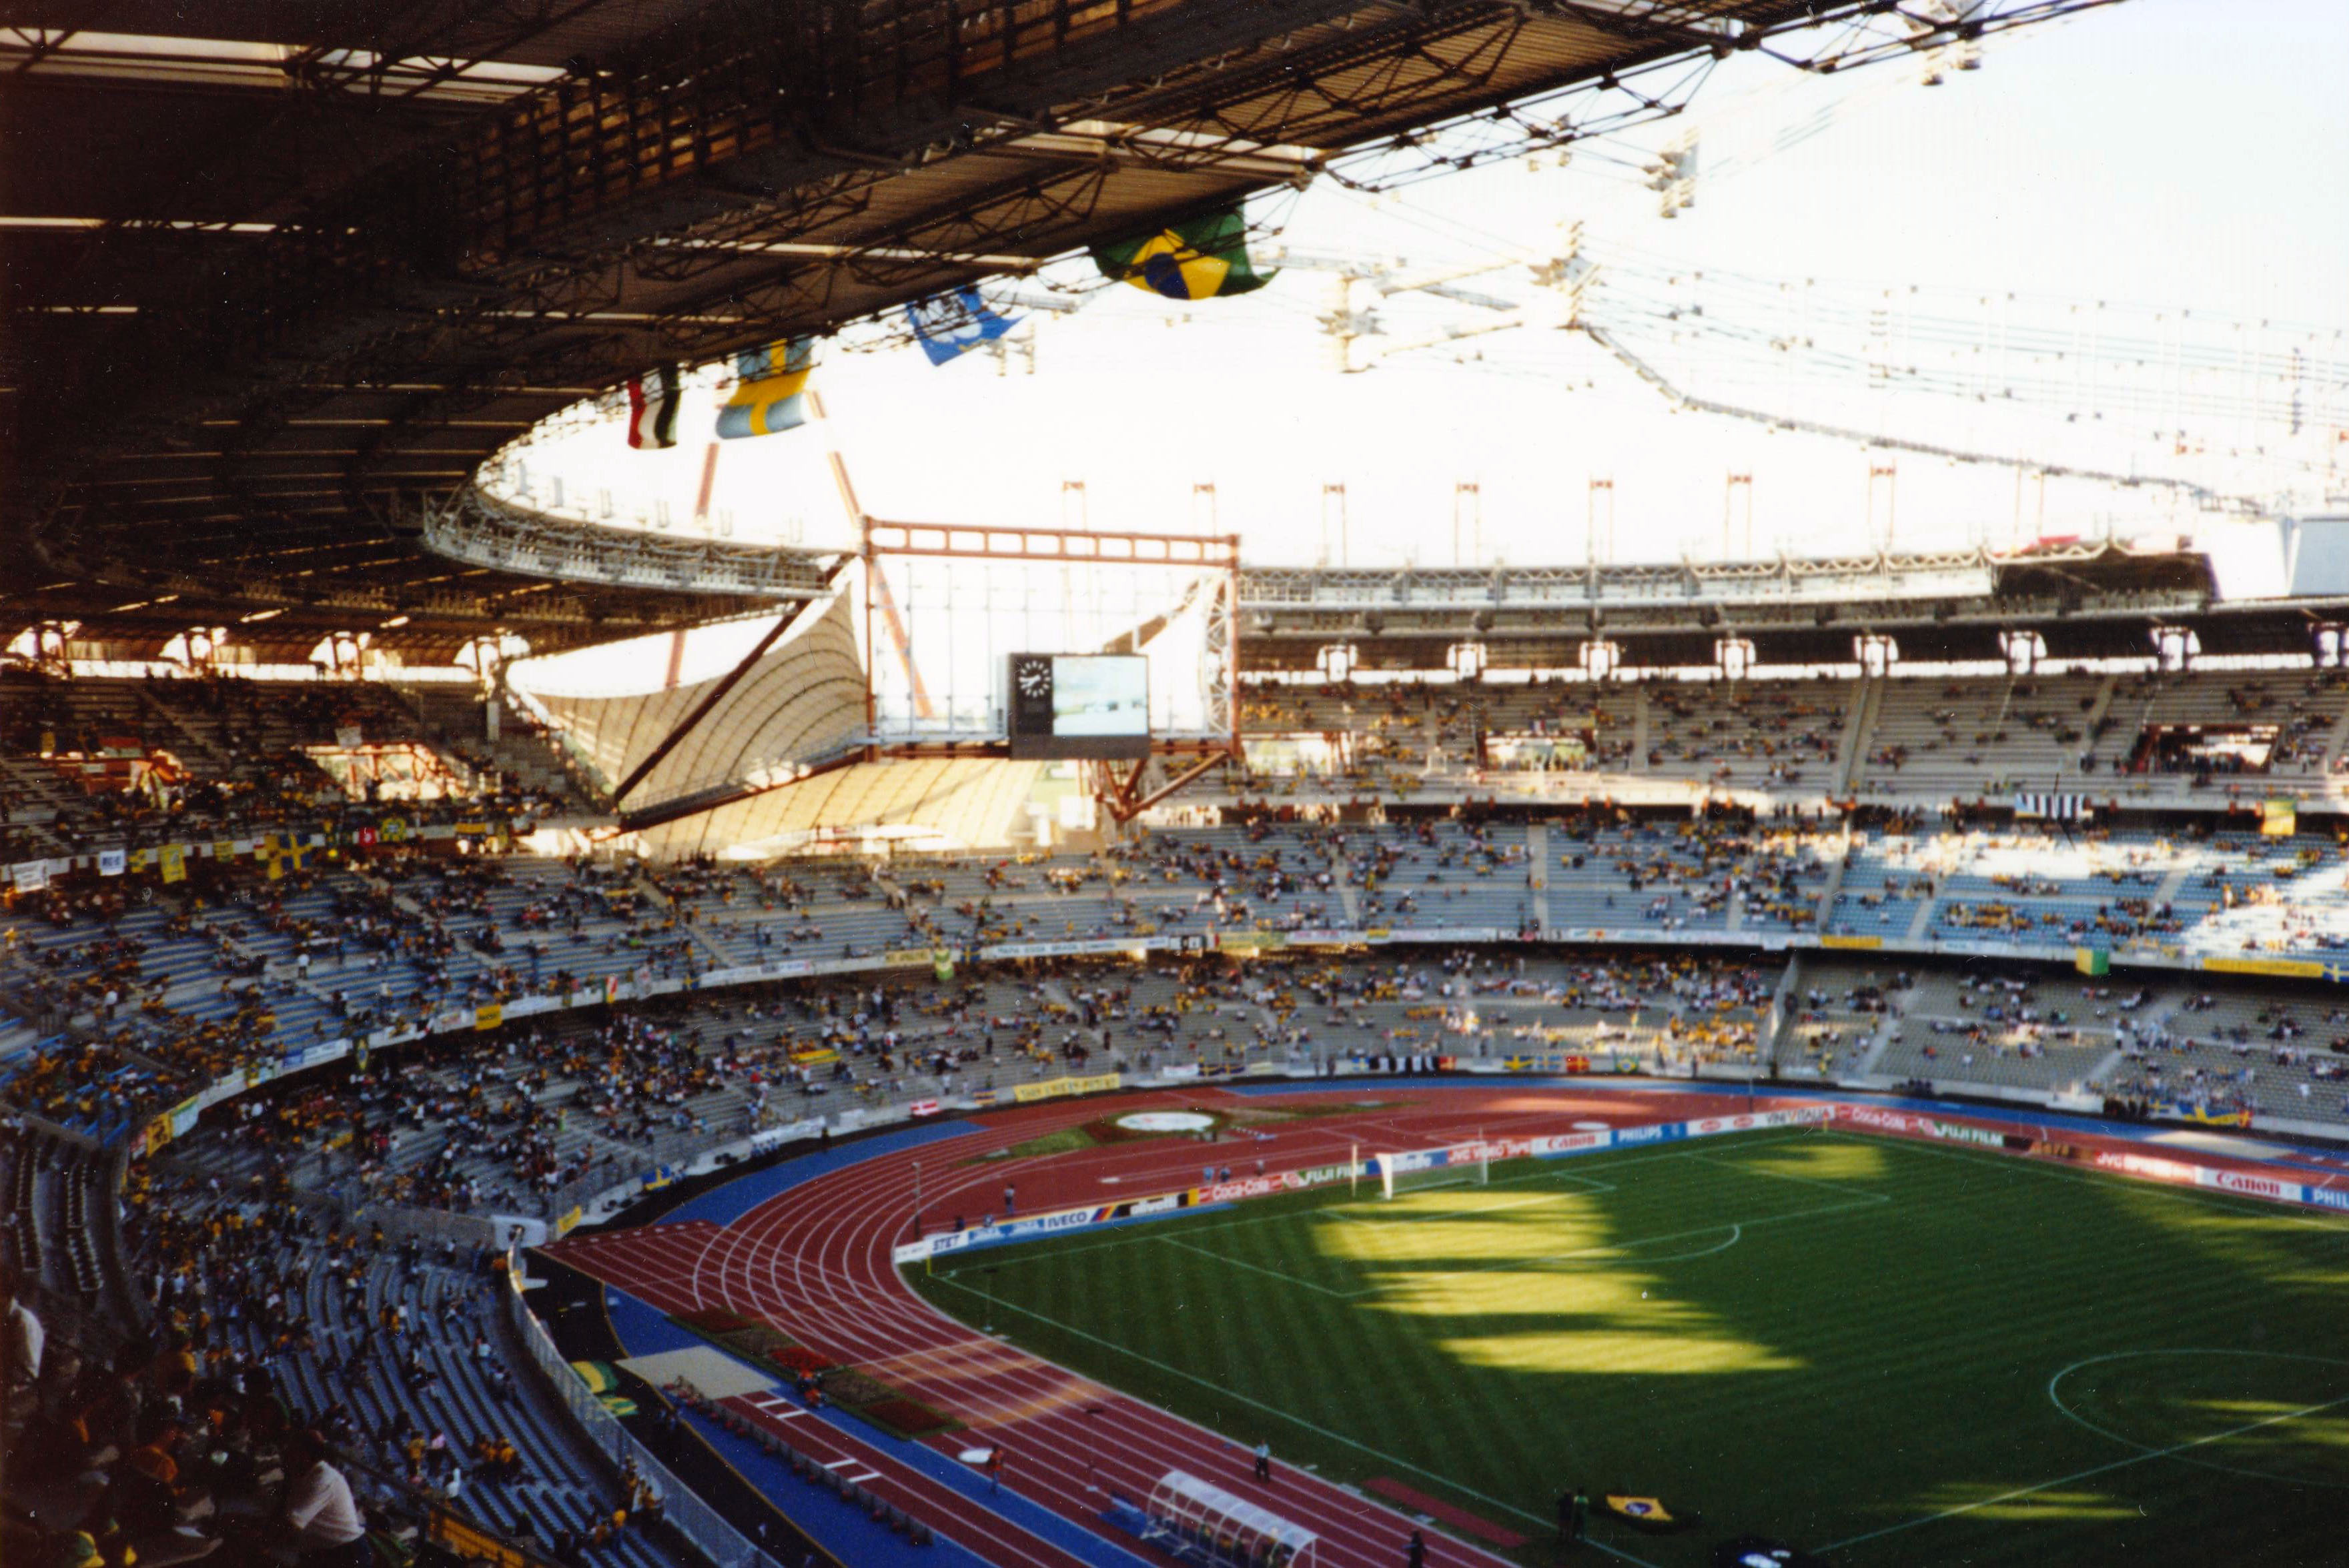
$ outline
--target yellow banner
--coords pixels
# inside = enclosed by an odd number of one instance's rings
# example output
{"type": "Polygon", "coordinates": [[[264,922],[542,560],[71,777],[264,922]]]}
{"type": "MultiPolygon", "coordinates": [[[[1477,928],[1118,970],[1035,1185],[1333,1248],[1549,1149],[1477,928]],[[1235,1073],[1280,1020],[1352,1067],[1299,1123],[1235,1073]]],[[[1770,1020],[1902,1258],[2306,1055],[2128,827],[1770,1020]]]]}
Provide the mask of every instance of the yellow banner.
{"type": "Polygon", "coordinates": [[[580,1206],[574,1205],[555,1220],[553,1233],[559,1239],[575,1228],[584,1220],[584,1212],[580,1206]]]}
{"type": "Polygon", "coordinates": [[[933,950],[928,948],[887,951],[884,955],[883,962],[885,967],[930,967],[934,960],[933,950]]]}
{"type": "Polygon", "coordinates": [[[460,1559],[492,1568],[533,1568],[533,1560],[515,1548],[442,1510],[435,1509],[429,1516],[428,1537],[460,1559]]]}
{"type": "Polygon", "coordinates": [[[1016,1086],[1013,1090],[1014,1099],[1022,1104],[1057,1098],[1102,1092],[1121,1087],[1122,1076],[1117,1073],[1077,1077],[1064,1077],[1016,1086]]]}
{"type": "Polygon", "coordinates": [[[474,1026],[477,1031],[484,1031],[497,1028],[502,1022],[502,1003],[494,1003],[477,1007],[474,1017],[474,1026]]]}
{"type": "Polygon", "coordinates": [[[185,879],[185,864],[187,847],[182,844],[163,845],[159,851],[161,881],[166,884],[178,883],[185,879]]]}
{"type": "Polygon", "coordinates": [[[129,851],[125,867],[129,873],[141,872],[148,869],[152,861],[153,851],[146,847],[129,851]]]}
{"type": "Polygon", "coordinates": [[[2288,798],[2263,800],[2261,810],[2261,831],[2263,836],[2290,837],[2297,832],[2295,802],[2288,798]]]}
{"type": "Polygon", "coordinates": [[[1877,935],[1843,934],[1823,934],[1820,939],[1821,947],[1827,949],[1856,950],[1878,950],[1883,947],[1883,937],[1877,935]]]}
{"type": "Polygon", "coordinates": [[[212,846],[212,852],[215,859],[225,861],[233,859],[236,853],[235,842],[228,839],[214,840],[212,846]]]}
{"type": "Polygon", "coordinates": [[[2303,978],[2325,978],[2327,966],[2322,963],[2296,960],[2204,956],[2199,966],[2206,971],[2233,974],[2303,978]]]}
{"type": "Polygon", "coordinates": [[[408,825],[403,819],[397,817],[386,818],[378,827],[378,841],[382,842],[403,842],[408,838],[408,825]]]}
{"type": "Polygon", "coordinates": [[[1280,948],[1286,944],[1286,936],[1283,933],[1261,931],[1226,931],[1216,934],[1216,941],[1219,949],[1226,951],[1258,951],[1280,948]]]}
{"type": "Polygon", "coordinates": [[[460,835],[480,835],[488,832],[488,826],[485,822],[476,821],[460,821],[453,824],[453,830],[460,835]]]}

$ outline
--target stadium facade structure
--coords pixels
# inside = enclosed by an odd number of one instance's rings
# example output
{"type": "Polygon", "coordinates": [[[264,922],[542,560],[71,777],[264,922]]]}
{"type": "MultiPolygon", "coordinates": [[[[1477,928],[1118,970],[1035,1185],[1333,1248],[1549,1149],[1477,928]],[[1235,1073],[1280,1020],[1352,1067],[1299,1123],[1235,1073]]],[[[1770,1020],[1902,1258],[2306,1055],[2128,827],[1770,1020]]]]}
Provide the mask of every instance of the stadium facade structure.
{"type": "MultiPolygon", "coordinates": [[[[1586,672],[1595,647],[1612,662],[1587,695],[1600,708],[1646,678],[1720,668],[1724,646],[1735,645],[1763,693],[1794,690],[1784,670],[1858,670],[1863,641],[1879,642],[1889,665],[1840,681],[1827,697],[1848,746],[1798,780],[1736,779],[1735,798],[1753,806],[1940,792],[1974,799],[2024,789],[2127,793],[2148,807],[2194,807],[2190,794],[2121,781],[2127,756],[2107,757],[2101,779],[2059,761],[1909,786],[1868,766],[1872,734],[1928,693],[1901,666],[1974,665],[2026,676],[2087,660],[2158,665],[2165,634],[2188,654],[2174,680],[2189,682],[2193,658],[2338,661],[2340,644],[2319,635],[2349,619],[2348,522],[2222,522],[2224,542],[2051,539],[2014,552],[1983,549],[1837,558],[1386,571],[1239,566],[1236,673],[1248,693],[1311,690],[1255,683],[1310,678],[1332,649],[1344,649],[1366,716],[1384,679],[1447,673],[1463,646],[1475,649],[1479,676],[1451,694],[1523,708],[1528,672],[1586,672]]],[[[908,821],[885,790],[823,785],[821,809],[807,775],[918,754],[929,764],[1000,756],[1002,734],[975,729],[952,747],[905,748],[867,728],[855,707],[879,657],[868,635],[858,668],[846,624],[874,558],[838,553],[812,567],[833,585],[733,673],[646,698],[549,702],[597,759],[607,791],[636,779],[616,805],[620,824],[698,851],[804,829],[908,821]],[[722,808],[725,819],[667,831],[678,820],[722,808]],[[771,712],[755,693],[799,693],[771,712]],[[755,804],[774,789],[798,798],[755,804]]],[[[1602,799],[1685,804],[1716,794],[1688,769],[1636,762],[1545,782],[1533,799],[1602,799]]],[[[1495,717],[1412,783],[1421,803],[1526,796],[1533,780],[1494,774],[1480,741],[1495,717]]],[[[1120,819],[1196,767],[1188,743],[1173,746],[1118,799],[1119,778],[1096,770],[1093,785],[1120,819]]],[[[637,570],[635,531],[540,521],[567,530],[573,571],[637,570]]],[[[754,548],[697,546],[697,592],[741,593],[776,557],[754,548]]],[[[1337,737],[1357,724],[1340,685],[1325,687],[1320,717],[1246,717],[1233,727],[1243,743],[1287,729],[1337,737]]],[[[953,842],[999,845],[1019,791],[987,785],[987,813],[953,810],[953,842]]],[[[1199,774],[1182,799],[1214,802],[1263,792],[1263,781],[1228,766],[1199,774]]],[[[2311,810],[2333,810],[2339,793],[2319,779],[2275,779],[2311,810]]],[[[460,527],[495,536],[510,526],[511,507],[477,505],[460,527]]],[[[2092,722],[2129,720],[2104,690],[2092,722]]],[[[941,778],[926,778],[905,796],[937,803],[941,778]]],[[[963,802],[983,774],[958,767],[953,790],[963,802]]]]}
{"type": "MultiPolygon", "coordinates": [[[[369,0],[295,12],[40,0],[12,15],[5,112],[7,344],[0,366],[0,523],[11,546],[5,634],[39,622],[105,624],[104,641],[155,650],[191,625],[236,624],[265,660],[298,659],[325,634],[373,627],[383,647],[444,663],[471,637],[507,631],[546,651],[700,621],[742,606],[692,586],[690,562],[577,578],[507,550],[456,567],[427,544],[483,461],[518,434],[661,363],[705,363],[785,335],[819,333],[1322,175],[1372,187],[1617,129],[1682,108],[1719,58],[1757,48],[1826,69],[1931,52],[2111,0],[1982,0],[1890,11],[1871,0],[1392,5],[1350,0],[604,0],[522,9],[456,0],[369,0]],[[305,36],[241,38],[264,16],[305,36]]],[[[771,603],[811,587],[771,561],[759,566],[771,603]]]]}

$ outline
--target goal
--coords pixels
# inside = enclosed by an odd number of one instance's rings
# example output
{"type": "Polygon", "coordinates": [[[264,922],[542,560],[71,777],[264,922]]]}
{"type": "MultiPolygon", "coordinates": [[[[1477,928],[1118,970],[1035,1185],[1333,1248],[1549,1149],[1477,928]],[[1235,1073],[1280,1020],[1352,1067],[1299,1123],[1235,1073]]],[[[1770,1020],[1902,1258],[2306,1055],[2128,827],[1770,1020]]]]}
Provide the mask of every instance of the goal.
{"type": "Polygon", "coordinates": [[[1489,1161],[1484,1158],[1451,1160],[1406,1170],[1396,1170],[1396,1157],[1390,1156],[1380,1161],[1382,1199],[1392,1200],[1401,1193],[1445,1187],[1489,1185],[1489,1161]]]}

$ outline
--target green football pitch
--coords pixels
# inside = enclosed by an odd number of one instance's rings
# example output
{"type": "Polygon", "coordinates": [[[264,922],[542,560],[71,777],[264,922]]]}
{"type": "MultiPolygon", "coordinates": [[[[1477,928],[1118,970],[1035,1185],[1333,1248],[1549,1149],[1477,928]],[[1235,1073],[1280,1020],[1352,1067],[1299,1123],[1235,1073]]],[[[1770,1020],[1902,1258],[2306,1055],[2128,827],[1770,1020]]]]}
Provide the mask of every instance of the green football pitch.
{"type": "Polygon", "coordinates": [[[969,1254],[913,1278],[939,1306],[1031,1350],[1329,1478],[1361,1486],[1383,1477],[1532,1538],[1517,1556],[1548,1563],[1560,1489],[1654,1496],[1703,1517],[1676,1534],[1598,1519],[1592,1533],[1619,1558],[1670,1568],[1702,1563],[1713,1542],[1747,1531],[1784,1539],[1842,1564],[2334,1564],[2349,1562],[2349,1226],[2319,1216],[1982,1151],[1818,1131],[1775,1131],[1491,1169],[1489,1185],[1432,1188],[1381,1202],[1371,1183],[969,1254]]]}

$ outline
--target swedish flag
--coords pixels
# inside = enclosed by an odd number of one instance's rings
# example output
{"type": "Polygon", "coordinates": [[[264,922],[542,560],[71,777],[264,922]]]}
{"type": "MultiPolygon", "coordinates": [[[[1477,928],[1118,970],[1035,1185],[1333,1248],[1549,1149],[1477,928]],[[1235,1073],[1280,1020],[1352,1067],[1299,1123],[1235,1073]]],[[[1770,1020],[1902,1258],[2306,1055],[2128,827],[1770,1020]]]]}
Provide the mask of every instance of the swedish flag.
{"type": "Polygon", "coordinates": [[[716,433],[720,438],[736,438],[782,432],[805,424],[804,389],[814,363],[814,338],[800,337],[769,344],[736,356],[737,387],[719,413],[716,433]]]}

